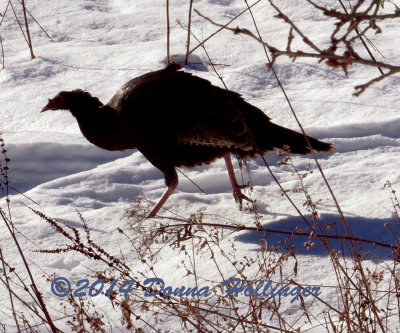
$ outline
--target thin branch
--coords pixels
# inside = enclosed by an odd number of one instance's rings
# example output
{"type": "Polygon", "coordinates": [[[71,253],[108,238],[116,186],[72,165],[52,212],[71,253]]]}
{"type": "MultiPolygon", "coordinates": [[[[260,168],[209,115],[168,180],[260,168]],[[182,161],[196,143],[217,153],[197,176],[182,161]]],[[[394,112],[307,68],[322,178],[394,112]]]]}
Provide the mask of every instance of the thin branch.
{"type": "Polygon", "coordinates": [[[206,192],[198,185],[183,172],[180,169],[176,168],[176,170],[180,173],[186,178],[196,187],[203,193],[206,194],[206,192]]]}
{"type": "MultiPolygon", "coordinates": [[[[363,36],[368,40],[368,38],[363,35],[357,28],[356,31],[358,37],[362,43],[364,47],[367,51],[369,55],[373,61],[377,61],[376,60],[374,56],[368,46],[365,42],[363,36]]],[[[343,9],[346,13],[348,13],[347,9],[344,5],[342,1],[343,0],[339,0],[340,3],[343,9]]],[[[380,66],[377,67],[381,74],[382,76],[384,73],[380,66]]],[[[372,45],[373,47],[375,46],[373,45],[372,45]]],[[[380,54],[379,50],[378,51],[380,54]]]]}
{"type": "Polygon", "coordinates": [[[304,35],[302,31],[295,25],[293,21],[291,21],[289,17],[282,12],[273,2],[272,0],[269,0],[271,6],[279,13],[276,17],[277,17],[284,20],[285,22],[290,24],[293,29],[301,36],[303,41],[313,49],[318,52],[322,53],[322,50],[317,47],[306,35],[304,35]]]}
{"type": "Polygon", "coordinates": [[[169,6],[169,0],[166,0],[166,7],[167,25],[167,64],[169,64],[171,63],[170,52],[170,23],[169,6]]]}
{"type": "Polygon", "coordinates": [[[359,90],[352,94],[355,96],[359,96],[362,93],[370,86],[375,83],[380,81],[394,74],[396,72],[394,71],[390,71],[380,76],[370,80],[370,81],[364,84],[355,86],[355,90],[359,90]]]}
{"type": "MultiPolygon", "coordinates": [[[[400,67],[379,61],[353,57],[346,53],[344,55],[340,55],[326,51],[321,51],[321,53],[306,52],[300,51],[294,51],[290,49],[280,50],[269,44],[247,29],[239,28],[231,28],[213,21],[213,20],[196,10],[197,14],[212,24],[231,31],[236,34],[241,34],[246,35],[268,48],[272,56],[272,60],[269,66],[271,67],[280,56],[287,56],[295,60],[298,58],[314,58],[320,60],[318,61],[327,60],[326,64],[332,67],[342,67],[345,71],[349,64],[360,64],[373,67],[378,67],[388,69],[390,74],[383,77],[378,77],[372,80],[371,84],[380,81],[380,80],[396,73],[400,73],[400,67]]],[[[354,93],[358,96],[358,92],[354,93]]]]}
{"type": "Polygon", "coordinates": [[[255,35],[249,30],[244,28],[233,28],[227,27],[214,21],[208,17],[202,14],[198,10],[194,9],[200,16],[216,26],[223,27],[228,30],[236,34],[241,34],[246,35],[252,38],[267,47],[271,53],[273,58],[271,63],[274,63],[274,60],[280,56],[287,56],[294,59],[297,58],[314,58],[322,60],[334,59],[340,61],[361,64],[373,67],[381,66],[382,67],[394,71],[395,73],[400,71],[400,66],[397,66],[381,62],[382,61],[375,61],[364,59],[354,59],[347,56],[343,56],[331,53],[325,51],[321,51],[321,53],[313,53],[300,51],[280,50],[274,47],[261,39],[255,35]]]}
{"type": "Polygon", "coordinates": [[[3,210],[0,207],[0,215],[2,218],[13,239],[14,242],[17,247],[19,253],[28,274],[29,278],[31,282],[31,287],[40,305],[40,307],[46,318],[48,324],[49,324],[50,328],[53,333],[58,333],[59,331],[54,324],[50,315],[47,309],[46,305],[38,288],[37,287],[31,271],[21,247],[17,238],[16,237],[15,233],[12,229],[12,225],[13,225],[12,221],[9,221],[3,210]]]}
{"type": "Polygon", "coordinates": [[[5,282],[7,289],[9,293],[9,297],[11,305],[12,312],[14,319],[15,323],[17,327],[18,332],[21,332],[18,321],[15,309],[13,296],[11,287],[9,282],[9,278],[7,272],[6,266],[5,265],[5,261],[2,252],[1,247],[0,249],[0,261],[2,262],[3,274],[5,278],[5,282]]]}
{"type": "MultiPolygon", "coordinates": [[[[238,225],[214,223],[209,223],[203,222],[199,223],[187,222],[188,223],[165,225],[161,226],[157,231],[162,233],[165,229],[169,229],[178,227],[199,226],[200,228],[204,226],[220,228],[233,229],[237,231],[249,231],[262,232],[274,234],[279,234],[293,236],[306,236],[312,238],[323,238],[339,240],[348,240],[358,242],[360,242],[394,250],[396,250],[398,246],[380,242],[374,241],[356,237],[348,236],[329,235],[316,233],[312,232],[305,232],[287,231],[256,227],[250,227],[242,225],[238,225]]],[[[180,221],[182,220],[171,217],[162,217],[160,218],[180,221]]]]}
{"type": "MultiPolygon", "coordinates": [[[[36,18],[32,15],[30,11],[26,8],[26,11],[29,15],[35,22],[46,35],[50,40],[51,38],[51,37],[47,32],[41,25],[36,18]]],[[[22,4],[21,0],[18,0],[20,4],[22,4]]]]}
{"type": "Polygon", "coordinates": [[[189,53],[190,47],[191,29],[192,12],[193,0],[190,0],[188,19],[188,24],[187,45],[186,45],[187,47],[185,59],[185,64],[189,63],[188,62],[189,53]]]}
{"type": "MultiPolygon", "coordinates": [[[[206,38],[195,47],[191,50],[190,50],[189,54],[193,53],[196,49],[203,46],[206,42],[212,38],[221,31],[223,30],[229,25],[243,14],[247,12],[248,10],[247,8],[238,14],[227,23],[225,25],[221,26],[221,28],[217,30],[209,36],[206,38]]],[[[251,8],[263,0],[258,0],[249,7],[251,8]]],[[[194,11],[202,17],[203,17],[198,10],[194,9],[194,11]]]]}
{"type": "Polygon", "coordinates": [[[23,14],[24,14],[25,26],[28,40],[29,50],[30,48],[31,59],[34,59],[35,57],[33,50],[32,40],[31,39],[29,27],[27,16],[26,8],[25,4],[25,0],[22,0],[23,14]]]}
{"type": "Polygon", "coordinates": [[[27,44],[29,47],[29,43],[24,31],[21,23],[18,18],[17,14],[11,1],[9,1],[9,3],[11,7],[14,14],[16,20],[22,33],[27,44]]]}
{"type": "Polygon", "coordinates": [[[6,16],[6,14],[8,10],[9,6],[11,2],[11,0],[9,0],[7,3],[6,9],[4,11],[2,15],[2,18],[0,22],[0,26],[1,26],[6,16]]]}
{"type": "Polygon", "coordinates": [[[5,60],[4,51],[2,39],[0,34],[0,42],[2,53],[2,67],[4,70],[5,66],[5,60]]]}

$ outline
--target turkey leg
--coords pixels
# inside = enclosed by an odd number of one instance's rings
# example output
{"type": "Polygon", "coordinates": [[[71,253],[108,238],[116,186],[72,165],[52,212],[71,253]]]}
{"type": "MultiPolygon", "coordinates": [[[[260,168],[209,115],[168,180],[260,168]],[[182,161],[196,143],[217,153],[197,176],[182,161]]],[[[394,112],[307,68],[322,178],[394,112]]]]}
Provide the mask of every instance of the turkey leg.
{"type": "Polygon", "coordinates": [[[147,216],[147,218],[150,218],[155,217],[158,212],[163,205],[174,191],[176,187],[177,186],[169,186],[165,191],[162,196],[158,202],[153,208],[147,216]]]}
{"type": "MultiPolygon", "coordinates": [[[[246,200],[250,202],[254,202],[240,191],[241,189],[247,185],[238,185],[234,172],[232,162],[230,157],[230,153],[226,153],[224,156],[225,161],[228,172],[229,177],[231,184],[235,201],[239,203],[241,210],[242,208],[242,199],[246,200]]],[[[174,179],[171,181],[167,181],[167,188],[160,199],[147,216],[147,218],[155,217],[158,212],[169,197],[173,193],[177,186],[178,182],[172,177],[174,179]]],[[[173,174],[171,174],[165,179],[169,179],[173,174]]],[[[176,174],[175,169],[174,172],[176,174]]]]}
{"type": "Polygon", "coordinates": [[[231,184],[235,201],[239,203],[240,209],[242,209],[242,201],[243,199],[249,201],[249,202],[253,202],[253,200],[252,200],[242,193],[241,189],[247,186],[245,185],[238,185],[234,172],[232,162],[230,157],[230,153],[226,153],[224,156],[225,161],[228,172],[229,177],[231,184]]]}
{"type": "Polygon", "coordinates": [[[165,181],[167,188],[160,199],[147,216],[147,218],[150,218],[155,217],[158,212],[169,197],[174,191],[176,188],[178,184],[178,176],[174,167],[172,166],[158,166],[162,171],[164,173],[165,181]]]}

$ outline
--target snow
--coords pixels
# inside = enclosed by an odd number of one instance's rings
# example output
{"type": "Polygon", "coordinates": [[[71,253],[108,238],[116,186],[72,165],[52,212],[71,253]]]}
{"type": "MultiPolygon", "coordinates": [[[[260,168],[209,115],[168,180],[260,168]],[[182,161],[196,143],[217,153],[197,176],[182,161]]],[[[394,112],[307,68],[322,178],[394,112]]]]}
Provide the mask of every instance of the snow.
{"type": "MultiPolygon", "coordinates": [[[[165,1],[69,0],[48,1],[28,0],[26,6],[50,35],[50,39],[31,21],[32,38],[36,59],[32,60],[17,24],[9,11],[0,29],[5,51],[5,69],[0,70],[0,132],[6,144],[10,161],[9,184],[26,196],[12,190],[10,209],[25,254],[54,317],[62,318],[60,299],[51,294],[50,283],[42,275],[64,276],[74,282],[92,276],[94,272],[109,269],[106,265],[72,252],[53,254],[36,252],[64,246],[66,240],[26,206],[32,207],[83,232],[83,226],[76,211],[83,214],[95,242],[139,272],[143,272],[143,280],[156,274],[171,286],[194,285],[194,277],[186,275],[184,260],[188,258],[177,249],[160,245],[159,260],[152,273],[133,250],[131,242],[117,231],[130,228],[126,212],[139,195],[156,202],[165,189],[163,175],[137,151],[111,152],[95,147],[84,139],[75,120],[67,111],[38,113],[60,90],[85,89],[106,103],[128,79],[164,67],[166,55],[166,32],[165,1]]],[[[356,237],[391,242],[395,240],[383,223],[393,224],[391,196],[383,187],[388,179],[397,190],[400,179],[400,158],[399,75],[394,75],[370,87],[359,97],[353,97],[354,88],[379,74],[376,68],[366,68],[358,65],[350,66],[348,77],[341,71],[310,60],[279,58],[275,68],[307,133],[335,145],[335,153],[317,155],[321,164],[356,237]]],[[[267,70],[263,47],[247,37],[223,31],[206,43],[207,50],[229,89],[239,92],[248,101],[265,111],[275,123],[297,130],[297,125],[271,72],[267,70]]],[[[204,190],[205,195],[180,173],[177,191],[166,203],[165,208],[184,218],[201,211],[207,223],[237,223],[254,227],[254,214],[246,210],[240,211],[232,196],[228,176],[222,159],[212,164],[181,170],[204,190]]],[[[292,205],[285,199],[261,159],[248,160],[254,190],[250,196],[257,201],[262,225],[269,229],[286,230],[305,227],[292,205]]],[[[327,252],[319,245],[307,251],[303,245],[305,237],[296,238],[299,284],[336,285],[327,252]]],[[[318,209],[324,221],[337,222],[337,233],[340,224],[335,207],[312,158],[308,156],[292,156],[293,163],[300,172],[314,171],[303,181],[315,202],[321,199],[318,209]]],[[[293,1],[281,4],[284,11],[319,42],[328,37],[325,18],[313,14],[303,1],[293,1]]],[[[264,38],[280,46],[285,45],[288,29],[281,21],[273,18],[274,10],[264,1],[254,8],[264,38]]],[[[177,21],[187,25],[188,1],[171,1],[171,53],[180,59],[185,52],[186,32],[177,21]]],[[[239,0],[197,0],[193,6],[218,22],[226,22],[247,7],[239,0]]],[[[290,166],[280,166],[277,152],[271,152],[266,158],[276,176],[298,206],[303,209],[304,194],[296,192],[298,182],[290,166]]],[[[220,243],[227,252],[234,241],[238,258],[260,254],[260,233],[243,231],[229,236],[220,243]]],[[[389,21],[380,36],[369,36],[388,62],[397,63],[399,39],[394,21],[389,21]]],[[[25,277],[24,269],[6,226],[0,224],[0,246],[6,261],[25,277]]],[[[96,310],[105,312],[111,327],[122,332],[121,315],[105,297],[96,297],[96,310]]],[[[206,250],[198,252],[198,273],[209,280],[223,281],[206,250]]],[[[0,286],[0,323],[6,325],[8,333],[16,329],[11,315],[7,288],[0,286]]],[[[194,54],[205,65],[198,70],[189,67],[184,69],[209,80],[215,85],[222,86],[200,47],[194,54]]],[[[217,29],[194,13],[192,24],[193,33],[201,40],[217,29]]],[[[178,331],[182,325],[171,316],[161,326],[153,320],[155,326],[178,331]]],[[[370,265],[388,260],[386,249],[376,248],[370,265]]],[[[232,24],[253,29],[251,17],[245,13],[232,24]]],[[[217,255],[221,270],[226,278],[233,274],[232,267],[217,255]]],[[[272,233],[267,244],[272,245],[286,237],[272,233]]],[[[322,287],[322,298],[327,301],[335,292],[322,287]]],[[[287,301],[288,310],[299,311],[299,303],[287,301]]],[[[0,206],[8,212],[4,193],[0,193],[0,206]]],[[[257,273],[254,265],[247,269],[249,276],[257,273]]],[[[55,323],[67,331],[65,319],[55,323]]],[[[397,323],[394,319],[388,326],[394,328],[397,323]]],[[[0,0],[0,10],[8,1],[0,0]]],[[[236,176],[240,172],[235,162],[236,176]]]]}

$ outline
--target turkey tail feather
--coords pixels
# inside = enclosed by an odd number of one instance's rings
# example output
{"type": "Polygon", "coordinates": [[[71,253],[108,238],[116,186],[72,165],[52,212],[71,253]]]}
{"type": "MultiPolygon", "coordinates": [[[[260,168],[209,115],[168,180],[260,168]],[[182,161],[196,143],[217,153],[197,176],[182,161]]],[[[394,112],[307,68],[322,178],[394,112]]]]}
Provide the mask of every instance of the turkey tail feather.
{"type": "MultiPolygon", "coordinates": [[[[267,130],[265,129],[261,132],[255,131],[255,140],[257,144],[259,149],[263,151],[272,149],[270,147],[283,149],[288,145],[291,153],[300,154],[307,154],[312,153],[305,139],[303,134],[280,126],[270,122],[267,130]]],[[[322,142],[312,137],[308,136],[307,137],[312,148],[313,149],[319,152],[330,152],[336,150],[331,144],[322,142]]]]}

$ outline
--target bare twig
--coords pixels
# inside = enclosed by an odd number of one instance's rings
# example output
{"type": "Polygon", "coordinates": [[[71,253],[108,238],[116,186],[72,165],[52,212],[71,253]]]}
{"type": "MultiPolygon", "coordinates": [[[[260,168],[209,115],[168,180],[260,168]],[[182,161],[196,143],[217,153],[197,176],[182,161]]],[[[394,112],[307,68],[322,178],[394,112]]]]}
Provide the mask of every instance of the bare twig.
{"type": "MultiPolygon", "coordinates": [[[[367,51],[369,55],[373,61],[377,61],[376,60],[374,56],[368,46],[365,42],[363,36],[368,40],[368,38],[362,34],[360,32],[358,28],[357,27],[356,32],[358,37],[362,43],[364,47],[367,51]]],[[[348,13],[347,9],[344,5],[342,1],[343,0],[339,0],[339,2],[346,13],[346,14],[348,13]]],[[[378,65],[378,69],[382,76],[384,74],[383,70],[378,65]]],[[[373,47],[375,46],[373,45],[372,45],[373,47]]],[[[379,50],[378,51],[380,54],[379,50]]]]}
{"type": "Polygon", "coordinates": [[[281,56],[287,56],[293,59],[300,58],[313,58],[321,60],[327,60],[332,59],[341,62],[350,64],[350,62],[375,67],[379,66],[393,71],[393,73],[400,72],[400,66],[397,66],[378,61],[374,61],[366,59],[356,59],[350,58],[346,55],[342,55],[332,54],[324,51],[323,53],[315,53],[299,51],[281,50],[274,47],[265,41],[262,40],[251,32],[250,30],[243,28],[233,28],[227,27],[214,21],[197,10],[193,10],[200,16],[208,21],[212,24],[231,31],[236,34],[243,34],[248,36],[267,47],[271,53],[272,57],[271,63],[274,64],[276,59],[281,56]]]}
{"type": "MultiPolygon", "coordinates": [[[[350,227],[346,218],[331,187],[311,145],[302,125],[299,120],[282,85],[283,84],[278,83],[289,105],[293,115],[304,136],[308,146],[310,149],[318,169],[322,177],[335,204],[337,210],[340,216],[348,236],[353,237],[350,227]]],[[[356,264],[356,269],[360,274],[362,283],[366,291],[366,295],[365,296],[363,290],[359,289],[360,296],[372,302],[371,303],[372,312],[383,332],[384,328],[379,316],[376,304],[372,301],[373,299],[368,281],[366,277],[365,271],[361,263],[361,260],[355,240],[350,239],[350,243],[351,247],[349,249],[356,264]]],[[[262,43],[267,57],[270,62],[270,66],[278,82],[280,81],[273,67],[269,57],[266,51],[265,44],[261,36],[251,10],[249,10],[258,34],[258,37],[262,43]]],[[[295,26],[287,16],[283,19],[289,23],[293,29],[297,31],[295,26]]],[[[305,43],[312,47],[311,41],[303,39],[305,43]]],[[[347,274],[342,265],[338,265],[342,270],[342,272],[347,274]]],[[[278,10],[280,17],[284,14],[274,6],[278,10]]],[[[268,1],[273,4],[272,0],[268,1]]]]}
{"type": "Polygon", "coordinates": [[[0,261],[2,262],[3,274],[5,278],[5,281],[7,289],[9,292],[9,297],[11,305],[12,312],[14,319],[18,332],[21,332],[15,309],[13,296],[11,287],[9,282],[9,278],[7,272],[7,270],[1,248],[0,249],[0,261]]]}
{"type": "MultiPolygon", "coordinates": [[[[316,8],[323,11],[324,15],[330,17],[337,18],[344,21],[349,21],[356,20],[360,22],[363,21],[371,21],[391,19],[398,18],[400,11],[396,10],[394,14],[373,15],[369,15],[364,12],[355,12],[349,13],[341,0],[339,0],[342,7],[345,11],[345,13],[342,13],[334,9],[329,10],[323,7],[316,4],[310,0],[305,0],[316,8]]],[[[379,1],[373,1],[372,4],[379,5],[379,1]]]]}
{"type": "Polygon", "coordinates": [[[11,7],[16,20],[22,33],[27,44],[29,47],[29,43],[24,31],[21,23],[18,18],[17,14],[11,1],[9,1],[9,3],[11,7]]]}
{"type": "MultiPolygon", "coordinates": [[[[29,14],[29,15],[35,22],[46,35],[50,40],[51,38],[51,37],[38,21],[28,9],[29,8],[25,8],[27,13],[29,14]]],[[[21,0],[18,0],[20,4],[22,4],[21,0]]]]}
{"type": "Polygon", "coordinates": [[[0,26],[1,26],[6,16],[6,14],[8,10],[9,6],[11,2],[11,0],[9,0],[7,3],[7,5],[2,15],[2,18],[0,22],[0,26]]]}
{"type": "Polygon", "coordinates": [[[167,26],[167,64],[169,64],[171,63],[170,52],[170,23],[169,6],[169,0],[166,0],[166,8],[167,26]]]}
{"type": "MultiPolygon", "coordinates": [[[[247,7],[246,9],[242,11],[229,21],[229,22],[222,26],[217,30],[209,36],[203,40],[204,41],[199,42],[197,46],[190,50],[189,54],[193,53],[194,51],[200,47],[202,47],[205,43],[227,27],[234,21],[242,15],[248,11],[247,7]]],[[[263,0],[259,0],[249,6],[251,8],[261,2],[263,0]]],[[[198,10],[194,9],[195,12],[201,16],[202,16],[198,10]]]]}
{"type": "Polygon", "coordinates": [[[186,178],[196,187],[203,193],[205,194],[206,192],[197,184],[191,179],[182,171],[178,168],[175,169],[180,173],[186,178]]]}
{"type": "Polygon", "coordinates": [[[2,67],[4,70],[5,66],[5,60],[4,51],[2,39],[0,34],[0,44],[2,52],[2,67]]]}
{"type": "Polygon", "coordinates": [[[31,59],[34,59],[35,57],[33,50],[32,40],[31,39],[29,27],[27,16],[26,8],[25,4],[25,0],[22,0],[23,13],[24,13],[25,26],[28,40],[29,50],[30,48],[31,59]]]}
{"type": "Polygon", "coordinates": [[[272,0],[269,0],[270,4],[278,13],[277,17],[284,20],[285,22],[289,23],[294,30],[301,36],[303,41],[313,49],[318,52],[321,53],[322,51],[319,47],[310,40],[297,26],[297,25],[292,22],[289,17],[282,12],[279,7],[276,6],[272,0]]]}
{"type": "MultiPolygon", "coordinates": [[[[266,228],[250,227],[242,225],[238,225],[215,223],[208,223],[204,222],[198,223],[189,222],[189,223],[174,224],[164,225],[159,228],[158,232],[163,232],[167,229],[188,226],[196,226],[202,227],[204,226],[220,228],[233,229],[239,232],[244,230],[249,231],[262,232],[274,234],[279,234],[293,236],[306,236],[312,238],[323,238],[339,240],[349,240],[373,245],[394,250],[398,247],[395,245],[356,237],[333,235],[328,235],[311,232],[285,231],[266,228]]],[[[173,220],[176,221],[176,220],[180,221],[181,220],[171,217],[164,217],[163,219],[173,220]]]]}
{"type": "Polygon", "coordinates": [[[393,71],[391,70],[378,77],[372,79],[366,83],[364,84],[355,86],[355,88],[357,91],[352,95],[358,96],[362,93],[370,86],[375,83],[380,81],[396,73],[396,71],[393,71]]]}
{"type": "Polygon", "coordinates": [[[60,331],[56,327],[48,311],[45,303],[42,296],[37,287],[28,263],[17,238],[16,237],[15,233],[12,228],[12,221],[9,220],[2,209],[0,207],[0,215],[11,235],[13,239],[14,243],[17,247],[20,256],[22,260],[28,274],[29,278],[31,282],[31,287],[34,293],[42,311],[44,314],[47,322],[50,328],[53,333],[57,333],[60,331]]]}
{"type": "Polygon", "coordinates": [[[366,32],[370,29],[375,29],[378,33],[381,29],[376,25],[375,21],[380,20],[400,18],[400,9],[391,14],[387,14],[383,15],[377,14],[380,1],[372,0],[370,6],[361,12],[359,3],[353,8],[350,14],[343,5],[344,12],[340,12],[336,10],[329,10],[323,7],[317,5],[310,0],[306,0],[329,17],[336,18],[338,22],[331,36],[331,46],[327,49],[322,49],[307,36],[302,31],[272,0],[268,0],[277,13],[276,17],[286,22],[290,27],[287,46],[285,50],[278,49],[260,38],[247,29],[228,27],[228,24],[223,25],[215,22],[213,20],[197,11],[195,12],[203,18],[222,29],[226,29],[237,34],[243,34],[248,36],[267,47],[272,56],[271,67],[280,56],[287,56],[295,60],[298,58],[314,58],[320,61],[325,61],[327,65],[336,68],[342,68],[346,74],[348,66],[354,64],[360,64],[378,68],[382,76],[370,80],[365,84],[357,86],[354,95],[358,96],[369,86],[387,77],[400,72],[400,67],[392,64],[376,60],[366,44],[363,38],[366,32]],[[294,37],[294,33],[299,36],[306,45],[310,47],[312,51],[294,50],[291,47],[292,41],[294,37]],[[356,53],[352,45],[357,38],[361,40],[371,59],[367,59],[362,57],[356,53]],[[368,26],[361,31],[358,27],[361,21],[371,22],[368,26]],[[346,23],[350,24],[343,35],[339,37],[336,36],[346,23]],[[342,43],[346,50],[342,55],[337,52],[339,43],[342,43]],[[387,69],[388,73],[384,75],[382,69],[387,69]],[[354,30],[356,36],[351,36],[354,30]],[[369,11],[373,11],[373,14],[368,14],[369,11]]]}
{"type": "Polygon", "coordinates": [[[188,19],[188,23],[187,45],[185,60],[185,64],[187,64],[189,55],[190,45],[191,32],[191,28],[192,12],[193,0],[190,0],[189,10],[188,19]]]}

